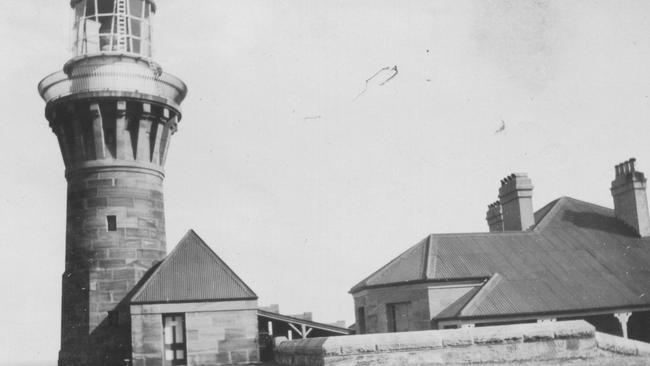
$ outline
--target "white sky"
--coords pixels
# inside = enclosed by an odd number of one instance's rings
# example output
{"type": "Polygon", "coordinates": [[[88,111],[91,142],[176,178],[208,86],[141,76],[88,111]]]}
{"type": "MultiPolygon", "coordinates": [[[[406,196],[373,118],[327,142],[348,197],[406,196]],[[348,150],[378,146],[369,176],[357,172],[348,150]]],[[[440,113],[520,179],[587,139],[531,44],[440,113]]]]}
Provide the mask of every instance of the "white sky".
{"type": "MultiPolygon", "coordinates": [[[[430,232],[486,231],[485,205],[495,200],[500,179],[513,171],[528,172],[535,185],[534,200],[536,209],[562,194],[612,207],[609,190],[614,164],[635,155],[641,170],[650,171],[650,1],[444,0],[258,0],[160,0],[155,26],[156,61],[186,81],[191,91],[183,106],[184,116],[170,149],[165,186],[168,250],[172,249],[187,229],[192,228],[259,294],[261,304],[279,303],[283,313],[313,312],[316,321],[354,320],[349,288],[430,232]],[[397,66],[400,74],[381,87],[374,81],[356,101],[366,79],[384,66],[397,66]],[[505,120],[505,132],[494,133],[505,120]]],[[[35,90],[39,80],[66,62],[71,14],[67,0],[1,0],[0,5],[0,79],[4,132],[0,134],[0,233],[2,253],[0,260],[0,364],[14,365],[20,360],[56,360],[59,345],[60,279],[64,265],[66,183],[58,145],[43,116],[44,104],[35,90]]]]}

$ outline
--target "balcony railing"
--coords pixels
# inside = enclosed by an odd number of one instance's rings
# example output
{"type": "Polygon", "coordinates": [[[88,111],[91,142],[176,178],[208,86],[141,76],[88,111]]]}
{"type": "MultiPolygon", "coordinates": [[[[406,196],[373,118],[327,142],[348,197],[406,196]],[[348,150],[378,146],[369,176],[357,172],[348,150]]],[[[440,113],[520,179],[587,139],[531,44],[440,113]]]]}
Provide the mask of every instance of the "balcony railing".
{"type": "Polygon", "coordinates": [[[71,95],[98,92],[104,92],[114,95],[120,92],[145,95],[162,98],[174,108],[178,109],[187,92],[186,85],[178,78],[170,74],[162,72],[153,65],[142,59],[123,61],[124,57],[116,58],[106,54],[95,57],[89,62],[77,61],[71,66],[66,66],[68,73],[62,71],[54,73],[46,77],[39,83],[38,90],[44,100],[48,103],[71,95]]]}

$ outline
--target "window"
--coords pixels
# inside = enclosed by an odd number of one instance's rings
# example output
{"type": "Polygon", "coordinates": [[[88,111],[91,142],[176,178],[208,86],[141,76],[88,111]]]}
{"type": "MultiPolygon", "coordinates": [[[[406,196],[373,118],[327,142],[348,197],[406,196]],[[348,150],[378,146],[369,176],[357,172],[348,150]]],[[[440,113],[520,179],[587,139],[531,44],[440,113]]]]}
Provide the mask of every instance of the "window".
{"type": "Polygon", "coordinates": [[[81,55],[102,52],[123,52],[151,56],[151,35],[150,18],[152,14],[150,0],[87,0],[78,2],[75,7],[74,28],[74,42],[73,46],[75,55],[81,55]]]}
{"type": "Polygon", "coordinates": [[[108,215],[107,218],[107,230],[110,231],[116,231],[117,229],[116,216],[114,215],[108,215]]]}
{"type": "Polygon", "coordinates": [[[164,350],[164,366],[178,366],[187,364],[186,357],[185,324],[185,319],[184,314],[165,314],[163,317],[163,328],[164,350]]]}
{"type": "Polygon", "coordinates": [[[357,325],[357,330],[359,334],[365,334],[366,332],[365,308],[360,306],[357,310],[357,321],[358,327],[357,325]]]}
{"type": "Polygon", "coordinates": [[[410,302],[402,302],[400,303],[387,304],[387,326],[388,332],[404,332],[409,330],[409,318],[410,302]]]}

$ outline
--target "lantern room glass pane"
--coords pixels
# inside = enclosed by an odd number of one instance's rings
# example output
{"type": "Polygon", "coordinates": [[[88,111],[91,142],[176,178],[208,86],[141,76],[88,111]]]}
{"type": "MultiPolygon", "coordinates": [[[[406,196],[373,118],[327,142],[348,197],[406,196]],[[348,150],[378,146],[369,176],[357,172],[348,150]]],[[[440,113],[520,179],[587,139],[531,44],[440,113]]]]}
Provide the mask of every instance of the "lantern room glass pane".
{"type": "Polygon", "coordinates": [[[115,0],[99,0],[98,3],[98,13],[101,14],[109,14],[114,12],[115,6],[115,0]]]}
{"type": "Polygon", "coordinates": [[[130,15],[134,16],[139,18],[142,17],[143,7],[143,0],[129,0],[129,3],[130,15]]]}
{"type": "Polygon", "coordinates": [[[100,39],[100,51],[110,51],[111,39],[112,37],[109,35],[103,35],[99,37],[100,39]]]}
{"type": "Polygon", "coordinates": [[[140,20],[135,19],[131,19],[131,35],[137,37],[141,37],[141,24],[140,20]]]}
{"type": "Polygon", "coordinates": [[[100,24],[100,33],[111,33],[111,30],[113,18],[112,16],[101,16],[97,18],[100,24]]]}
{"type": "Polygon", "coordinates": [[[95,4],[96,0],[86,0],[86,8],[85,15],[88,16],[95,16],[96,11],[95,4]]]}
{"type": "Polygon", "coordinates": [[[132,39],[132,50],[130,50],[134,53],[141,53],[141,41],[138,39],[132,39]]]}

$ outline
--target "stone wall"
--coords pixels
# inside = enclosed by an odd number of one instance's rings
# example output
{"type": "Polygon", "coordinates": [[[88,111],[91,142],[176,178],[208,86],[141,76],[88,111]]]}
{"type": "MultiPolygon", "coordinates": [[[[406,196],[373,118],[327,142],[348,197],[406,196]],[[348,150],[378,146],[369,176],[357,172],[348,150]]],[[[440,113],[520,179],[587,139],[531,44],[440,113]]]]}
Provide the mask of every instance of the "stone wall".
{"type": "Polygon", "coordinates": [[[133,354],[132,361],[133,366],[163,366],[163,323],[161,314],[138,314],[131,316],[131,327],[132,349],[133,354]]]}
{"type": "Polygon", "coordinates": [[[188,343],[187,348],[189,365],[224,365],[248,363],[259,361],[258,344],[258,326],[256,310],[233,310],[231,311],[199,312],[186,314],[187,334],[188,343]]]}
{"type": "Polygon", "coordinates": [[[91,348],[94,354],[86,357],[103,359],[120,354],[118,358],[129,357],[128,322],[128,309],[120,308],[119,304],[154,263],[163,259],[166,253],[162,176],[143,169],[114,167],[107,169],[84,170],[68,176],[68,195],[66,249],[66,269],[63,275],[62,332],[62,354],[69,354],[64,359],[76,358],[91,348]],[[116,226],[112,232],[108,227],[108,216],[114,216],[116,226]],[[110,320],[109,312],[114,312],[110,320]]]}
{"type": "Polygon", "coordinates": [[[163,167],[171,135],[176,129],[178,117],[173,111],[162,105],[110,98],[105,100],[81,100],[57,104],[47,113],[51,128],[58,138],[68,180],[66,236],[66,263],[62,281],[62,311],[60,365],[112,365],[131,355],[128,305],[122,301],[149,268],[166,256],[165,229],[163,197],[163,167]]]}
{"type": "MultiPolygon", "coordinates": [[[[420,284],[416,285],[404,285],[400,286],[371,289],[367,289],[354,294],[355,312],[357,318],[359,315],[358,309],[364,306],[366,328],[364,333],[379,333],[388,331],[387,304],[407,302],[410,304],[408,317],[409,321],[409,330],[424,330],[431,329],[429,309],[429,299],[428,284],[420,284]]],[[[361,324],[359,319],[356,319],[356,325],[361,324]]]]}
{"type": "Polygon", "coordinates": [[[188,366],[197,365],[221,365],[259,363],[257,301],[241,301],[170,304],[131,305],[133,360],[133,366],[160,366],[164,364],[163,344],[162,314],[185,314],[186,343],[188,366]]]}
{"type": "MultiPolygon", "coordinates": [[[[556,360],[586,359],[597,356],[599,351],[594,327],[583,321],[560,322],[443,330],[316,338],[303,340],[285,341],[276,346],[276,361],[281,365],[304,366],[325,366],[329,365],[346,366],[377,365],[433,365],[487,363],[530,362],[556,360]]],[[[612,348],[621,347],[608,337],[606,341],[612,348]]],[[[637,346],[634,352],[639,356],[641,347],[637,346]]]]}

